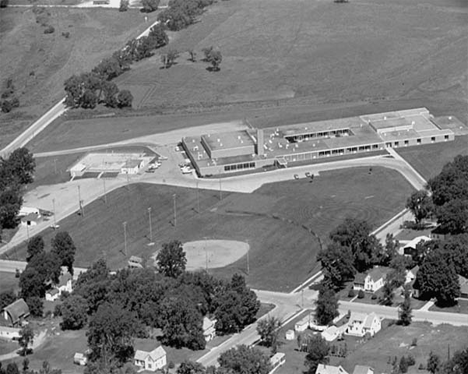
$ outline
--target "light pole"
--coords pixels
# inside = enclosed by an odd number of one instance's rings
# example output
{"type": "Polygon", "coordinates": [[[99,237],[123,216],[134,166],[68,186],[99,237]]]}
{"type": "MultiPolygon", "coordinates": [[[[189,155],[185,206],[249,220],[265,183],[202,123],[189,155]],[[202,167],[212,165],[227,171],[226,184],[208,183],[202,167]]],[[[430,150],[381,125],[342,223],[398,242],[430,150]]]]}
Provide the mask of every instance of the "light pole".
{"type": "Polygon", "coordinates": [[[81,210],[81,214],[84,218],[84,214],[83,201],[81,198],[80,185],[76,186],[78,187],[79,206],[80,212],[81,210]]]}
{"type": "Polygon", "coordinates": [[[198,178],[196,182],[197,194],[197,213],[200,213],[200,208],[199,193],[199,183],[198,178]]]}
{"type": "Polygon", "coordinates": [[[174,226],[175,228],[177,223],[176,206],[176,199],[177,195],[175,194],[173,194],[173,201],[174,217],[174,226]]]}
{"type": "Polygon", "coordinates": [[[103,183],[104,197],[105,202],[107,205],[107,200],[106,187],[105,180],[103,177],[102,181],[103,179],[103,183]]]}
{"type": "Polygon", "coordinates": [[[125,256],[127,256],[127,235],[126,228],[127,222],[125,222],[127,221],[123,222],[124,236],[124,246],[125,256]]]}
{"type": "Polygon", "coordinates": [[[250,272],[249,259],[249,248],[247,251],[247,274],[248,276],[250,272]]]}
{"type": "Polygon", "coordinates": [[[151,216],[151,207],[150,207],[146,210],[148,210],[149,226],[149,229],[150,243],[153,243],[152,225],[151,216]]]}
{"type": "Polygon", "coordinates": [[[221,177],[219,180],[220,197],[220,200],[222,200],[222,188],[221,185],[222,187],[221,181],[221,177]]]}
{"type": "Polygon", "coordinates": [[[54,229],[56,229],[56,220],[55,205],[55,199],[52,199],[53,204],[53,208],[54,222],[54,229]]]}

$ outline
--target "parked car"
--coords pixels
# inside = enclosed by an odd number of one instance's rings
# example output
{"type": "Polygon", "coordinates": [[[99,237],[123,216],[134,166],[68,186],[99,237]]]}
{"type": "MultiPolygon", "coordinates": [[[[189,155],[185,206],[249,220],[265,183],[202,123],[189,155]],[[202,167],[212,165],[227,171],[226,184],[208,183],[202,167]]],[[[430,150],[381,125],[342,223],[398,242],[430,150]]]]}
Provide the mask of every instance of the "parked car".
{"type": "Polygon", "coordinates": [[[294,178],[297,180],[299,180],[299,175],[298,174],[294,174],[294,178]]]}
{"type": "Polygon", "coordinates": [[[193,169],[187,166],[185,166],[181,168],[182,173],[185,174],[191,174],[193,170],[193,169]]]}

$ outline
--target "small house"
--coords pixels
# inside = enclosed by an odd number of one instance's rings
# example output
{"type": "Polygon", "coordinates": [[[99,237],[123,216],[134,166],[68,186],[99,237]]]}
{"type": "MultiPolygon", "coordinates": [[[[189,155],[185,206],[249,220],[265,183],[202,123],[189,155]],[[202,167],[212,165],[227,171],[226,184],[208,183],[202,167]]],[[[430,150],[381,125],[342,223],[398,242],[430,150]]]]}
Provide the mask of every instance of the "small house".
{"type": "Polygon", "coordinates": [[[331,342],[342,337],[344,333],[345,333],[348,326],[349,325],[345,324],[339,327],[335,326],[330,326],[325,330],[321,332],[321,334],[322,338],[326,340],[327,342],[331,342]]]}
{"type": "Polygon", "coordinates": [[[75,365],[85,366],[87,363],[87,357],[85,354],[76,352],[78,353],[75,353],[73,361],[75,365]]]}
{"type": "Polygon", "coordinates": [[[286,340],[291,341],[295,339],[295,334],[294,330],[287,330],[285,334],[285,336],[286,340]]]}
{"type": "Polygon", "coordinates": [[[59,279],[59,283],[55,284],[47,291],[46,292],[46,300],[49,301],[54,301],[58,299],[64,291],[70,293],[73,291],[72,278],[73,278],[71,274],[67,272],[66,274],[62,274],[59,279]]]}
{"type": "Polygon", "coordinates": [[[460,287],[460,297],[464,298],[468,298],[468,279],[467,279],[460,275],[458,275],[460,287]]]}
{"type": "Polygon", "coordinates": [[[162,346],[157,347],[157,348],[150,352],[139,350],[136,351],[134,357],[134,364],[144,370],[155,371],[163,368],[166,364],[166,352],[162,346]]]}
{"type": "Polygon", "coordinates": [[[7,340],[18,340],[20,337],[20,329],[18,328],[4,326],[0,326],[0,338],[7,340]]]}
{"type": "Polygon", "coordinates": [[[206,342],[210,341],[215,338],[216,334],[215,326],[216,320],[217,319],[211,319],[205,316],[203,319],[203,334],[206,342]]]}
{"type": "Polygon", "coordinates": [[[414,257],[414,256],[416,252],[416,248],[418,244],[427,242],[432,240],[430,237],[426,236],[419,236],[406,243],[403,247],[403,253],[404,255],[414,257]]]}
{"type": "Polygon", "coordinates": [[[447,239],[450,235],[450,233],[446,230],[442,229],[442,227],[441,226],[437,226],[436,228],[432,230],[430,234],[430,238],[433,240],[443,240],[447,239]]]}
{"type": "Polygon", "coordinates": [[[306,317],[296,323],[294,328],[296,332],[302,332],[309,328],[310,322],[310,316],[306,316],[306,317]]]}
{"type": "Polygon", "coordinates": [[[140,159],[130,159],[125,162],[125,163],[121,168],[121,173],[124,174],[137,174],[140,169],[144,166],[144,160],[140,159]]]}
{"type": "Polygon", "coordinates": [[[416,278],[417,273],[419,269],[419,266],[416,266],[411,269],[406,271],[405,280],[405,284],[413,282],[416,278]]]}
{"type": "Polygon", "coordinates": [[[378,290],[383,286],[388,272],[388,268],[382,267],[375,267],[369,272],[365,274],[358,274],[355,278],[353,286],[354,290],[361,290],[369,292],[374,292],[378,290]]]}
{"type": "Polygon", "coordinates": [[[33,213],[28,214],[28,215],[21,217],[21,225],[26,227],[27,226],[36,226],[40,221],[41,216],[39,214],[33,213]]]}
{"type": "Polygon", "coordinates": [[[367,314],[352,312],[349,320],[347,329],[345,334],[353,336],[363,337],[367,334],[368,335],[373,336],[381,330],[381,322],[378,316],[374,313],[367,314]]]}
{"type": "Polygon", "coordinates": [[[271,373],[274,372],[276,368],[282,365],[286,362],[285,355],[285,353],[277,352],[277,353],[273,355],[270,359],[270,364],[273,369],[269,372],[271,373]]]}
{"type": "Polygon", "coordinates": [[[131,256],[129,260],[128,261],[128,267],[131,268],[143,268],[143,259],[139,257],[135,256],[131,256]]]}
{"type": "Polygon", "coordinates": [[[374,374],[374,369],[368,366],[360,365],[356,365],[354,370],[353,373],[354,374],[374,374]]]}
{"type": "Polygon", "coordinates": [[[3,316],[4,320],[8,322],[11,326],[15,326],[21,323],[24,319],[28,317],[30,313],[29,308],[23,298],[17,300],[3,309],[3,316]]]}
{"type": "Polygon", "coordinates": [[[346,370],[341,366],[335,366],[324,364],[318,364],[315,374],[348,374],[346,370]]]}

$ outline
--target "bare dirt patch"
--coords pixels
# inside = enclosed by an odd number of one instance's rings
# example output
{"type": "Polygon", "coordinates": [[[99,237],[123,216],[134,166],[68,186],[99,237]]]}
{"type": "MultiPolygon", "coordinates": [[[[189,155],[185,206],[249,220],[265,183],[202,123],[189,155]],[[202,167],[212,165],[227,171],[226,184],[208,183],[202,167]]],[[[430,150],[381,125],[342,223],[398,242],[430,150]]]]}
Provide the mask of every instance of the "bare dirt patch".
{"type": "Polygon", "coordinates": [[[249,244],[241,241],[223,240],[205,240],[203,241],[193,241],[184,243],[183,247],[187,258],[187,270],[194,270],[206,268],[219,268],[230,264],[242,258],[249,251],[249,244]]]}

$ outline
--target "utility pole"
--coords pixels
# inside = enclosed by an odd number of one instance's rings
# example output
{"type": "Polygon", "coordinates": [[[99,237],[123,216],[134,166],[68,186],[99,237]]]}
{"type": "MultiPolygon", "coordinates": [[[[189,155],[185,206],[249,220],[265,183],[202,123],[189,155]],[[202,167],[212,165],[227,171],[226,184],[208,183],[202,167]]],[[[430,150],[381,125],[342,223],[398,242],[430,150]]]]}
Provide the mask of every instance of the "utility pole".
{"type": "Polygon", "coordinates": [[[57,160],[55,157],[54,162],[54,173],[57,174],[57,165],[56,164],[57,160]]]}
{"type": "Polygon", "coordinates": [[[249,248],[247,251],[247,274],[248,276],[250,272],[249,257],[249,248]]]}
{"type": "Polygon", "coordinates": [[[220,196],[220,200],[222,200],[222,189],[221,185],[222,187],[221,181],[221,177],[219,180],[219,188],[220,196]]]}
{"type": "Polygon", "coordinates": [[[154,242],[153,241],[152,227],[151,214],[151,207],[150,207],[146,210],[148,210],[149,224],[149,231],[150,243],[154,242]]]}
{"type": "Polygon", "coordinates": [[[124,236],[124,247],[125,255],[126,257],[128,253],[127,252],[127,234],[126,230],[127,222],[125,222],[127,221],[123,222],[124,236]]]}
{"type": "Polygon", "coordinates": [[[174,226],[175,228],[177,223],[176,206],[176,199],[177,195],[175,194],[173,194],[173,201],[174,217],[174,226]]]}
{"type": "Polygon", "coordinates": [[[55,230],[57,226],[56,224],[56,220],[55,205],[55,199],[52,199],[53,204],[53,208],[54,222],[54,228],[55,230]]]}
{"type": "Polygon", "coordinates": [[[79,206],[80,212],[81,210],[81,214],[84,218],[84,214],[83,201],[81,198],[80,185],[76,186],[78,187],[79,206]]]}
{"type": "Polygon", "coordinates": [[[102,181],[103,179],[103,183],[104,197],[105,202],[107,205],[107,200],[106,187],[105,180],[103,177],[102,181]]]}
{"type": "Polygon", "coordinates": [[[200,208],[199,193],[199,183],[198,178],[196,182],[197,194],[197,213],[200,213],[200,208]]]}

